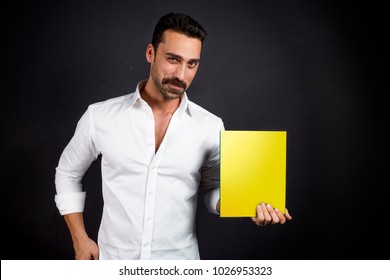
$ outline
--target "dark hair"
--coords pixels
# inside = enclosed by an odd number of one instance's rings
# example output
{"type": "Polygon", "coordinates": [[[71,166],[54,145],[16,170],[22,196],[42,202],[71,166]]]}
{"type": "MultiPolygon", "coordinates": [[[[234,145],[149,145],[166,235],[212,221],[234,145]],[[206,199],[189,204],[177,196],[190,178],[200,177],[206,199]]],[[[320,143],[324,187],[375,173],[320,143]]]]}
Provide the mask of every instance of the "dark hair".
{"type": "Polygon", "coordinates": [[[153,33],[152,42],[153,48],[157,51],[158,46],[162,40],[163,35],[164,31],[168,30],[168,29],[185,35],[192,38],[197,38],[201,40],[202,44],[207,34],[203,27],[195,20],[189,16],[185,14],[181,13],[174,13],[172,12],[168,14],[161,17],[159,21],[156,25],[153,33]]]}

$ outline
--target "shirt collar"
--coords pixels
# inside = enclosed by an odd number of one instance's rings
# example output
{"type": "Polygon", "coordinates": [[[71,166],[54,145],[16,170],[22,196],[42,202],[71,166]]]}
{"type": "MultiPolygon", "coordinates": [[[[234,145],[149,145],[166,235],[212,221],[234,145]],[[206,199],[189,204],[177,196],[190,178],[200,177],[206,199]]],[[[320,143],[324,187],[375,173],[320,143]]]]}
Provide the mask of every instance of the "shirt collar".
{"type": "Polygon", "coordinates": [[[147,80],[141,80],[137,85],[136,89],[134,93],[130,95],[129,106],[130,107],[131,107],[137,102],[141,102],[142,100],[140,93],[143,88],[145,87],[147,80]]]}
{"type": "Polygon", "coordinates": [[[184,92],[181,98],[181,101],[179,106],[177,110],[178,114],[180,115],[185,112],[190,116],[192,116],[191,110],[190,103],[187,96],[186,92],[184,92]]]}
{"type": "MultiPolygon", "coordinates": [[[[129,106],[130,107],[131,107],[137,102],[141,102],[143,101],[141,97],[140,93],[145,86],[147,81],[148,80],[141,80],[137,85],[136,89],[134,93],[130,95],[129,106]]],[[[181,101],[177,111],[180,116],[183,112],[185,112],[190,116],[192,116],[189,99],[188,98],[186,92],[184,92],[181,98],[181,101]]]]}

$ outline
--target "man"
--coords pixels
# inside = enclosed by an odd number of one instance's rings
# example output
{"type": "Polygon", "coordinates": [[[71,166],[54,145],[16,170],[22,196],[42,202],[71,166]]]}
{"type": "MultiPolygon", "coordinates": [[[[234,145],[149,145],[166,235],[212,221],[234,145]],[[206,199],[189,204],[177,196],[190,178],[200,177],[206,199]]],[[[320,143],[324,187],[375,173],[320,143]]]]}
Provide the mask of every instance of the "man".
{"type": "MultiPolygon", "coordinates": [[[[146,48],[146,59],[151,65],[149,77],[146,81],[140,81],[134,93],[90,105],[78,123],[74,136],[62,153],[56,172],[56,203],[60,212],[64,217],[72,237],[76,259],[199,259],[198,246],[194,226],[198,192],[204,192],[206,205],[210,212],[218,214],[219,210],[219,132],[224,129],[222,120],[199,106],[188,100],[186,92],[195,76],[199,65],[203,41],[206,36],[206,32],[199,23],[187,15],[171,13],[162,17],[155,27],[151,44],[146,48]],[[97,244],[89,238],[84,226],[82,215],[86,193],[82,191],[81,180],[89,166],[101,154],[101,163],[104,206],[97,244]]],[[[252,220],[257,224],[282,223],[291,218],[287,210],[285,216],[269,205],[261,204],[257,210],[258,216],[252,220]]]]}

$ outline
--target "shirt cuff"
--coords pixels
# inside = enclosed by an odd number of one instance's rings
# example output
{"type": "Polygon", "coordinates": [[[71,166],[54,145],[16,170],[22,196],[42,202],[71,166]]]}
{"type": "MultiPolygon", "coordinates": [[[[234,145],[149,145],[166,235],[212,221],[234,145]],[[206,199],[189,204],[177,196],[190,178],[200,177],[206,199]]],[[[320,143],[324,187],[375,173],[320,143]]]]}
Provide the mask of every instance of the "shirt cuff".
{"type": "Polygon", "coordinates": [[[58,209],[61,215],[63,215],[78,212],[83,212],[86,195],[86,192],[74,192],[70,193],[66,193],[60,194],[55,195],[55,202],[58,209]]]}
{"type": "Polygon", "coordinates": [[[216,209],[216,207],[217,203],[220,198],[220,190],[221,189],[217,188],[210,191],[205,194],[205,201],[206,207],[210,213],[217,214],[219,215],[219,213],[216,209]]]}

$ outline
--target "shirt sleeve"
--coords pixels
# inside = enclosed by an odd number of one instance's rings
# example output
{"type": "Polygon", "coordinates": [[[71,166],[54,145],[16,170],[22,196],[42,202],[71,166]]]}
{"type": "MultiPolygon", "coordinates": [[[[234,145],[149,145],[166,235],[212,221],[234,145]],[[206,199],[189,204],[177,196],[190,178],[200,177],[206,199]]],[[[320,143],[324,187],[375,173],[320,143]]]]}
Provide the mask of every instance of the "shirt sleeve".
{"type": "Polygon", "coordinates": [[[224,125],[221,121],[216,137],[214,138],[213,147],[211,152],[207,159],[206,163],[201,169],[201,181],[200,190],[203,195],[204,193],[204,200],[206,207],[210,213],[219,214],[216,208],[216,204],[220,198],[220,142],[220,131],[224,130],[224,125]]]}
{"type": "Polygon", "coordinates": [[[83,212],[86,194],[82,189],[81,179],[93,161],[97,158],[99,154],[93,140],[93,129],[90,110],[88,109],[79,120],[74,135],[62,153],[55,173],[55,182],[56,192],[55,199],[56,205],[61,215],[77,212],[83,212]]]}

